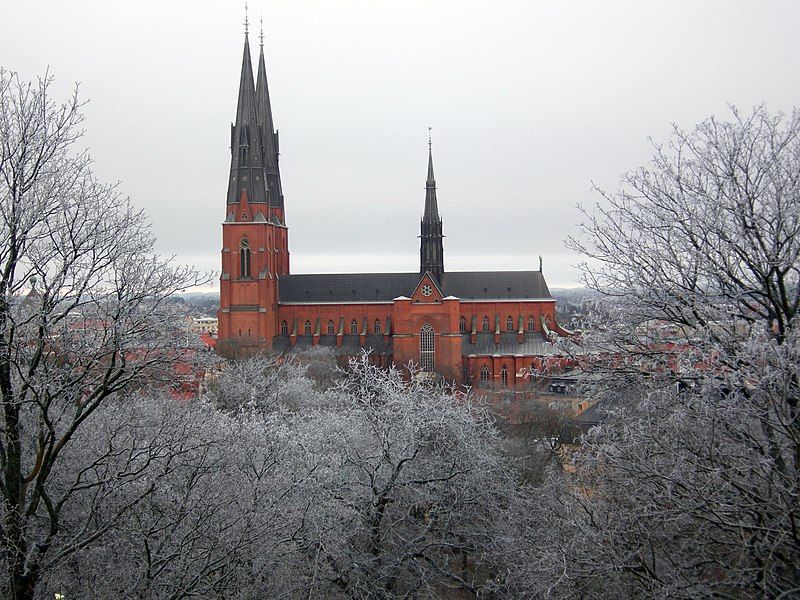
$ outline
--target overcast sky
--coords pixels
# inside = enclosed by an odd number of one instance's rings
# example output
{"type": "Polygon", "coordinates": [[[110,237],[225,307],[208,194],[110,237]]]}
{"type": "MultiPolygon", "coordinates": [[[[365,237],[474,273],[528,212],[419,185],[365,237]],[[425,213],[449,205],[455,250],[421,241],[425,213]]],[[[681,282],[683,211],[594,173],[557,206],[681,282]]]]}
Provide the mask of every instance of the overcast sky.
{"type": "MultiPolygon", "coordinates": [[[[439,205],[444,222],[446,270],[536,269],[540,253],[550,287],[577,285],[576,258],[562,244],[581,219],[575,204],[597,201],[590,184],[615,190],[621,174],[647,162],[653,151],[648,138],[664,140],[673,123],[686,128],[711,115],[725,115],[729,103],[746,110],[764,102],[771,112],[791,110],[800,97],[800,2],[654,2],[425,1],[249,0],[251,46],[257,54],[259,18],[263,13],[266,57],[275,126],[280,130],[282,179],[289,228],[292,272],[415,271],[419,265],[419,220],[424,204],[428,125],[432,126],[439,205]]],[[[117,182],[150,215],[159,251],[200,267],[218,270],[229,165],[230,122],[234,120],[243,41],[243,1],[4,0],[0,18],[0,64],[30,79],[50,68],[62,97],[77,80],[88,104],[84,144],[90,148],[100,178],[117,182]]]]}

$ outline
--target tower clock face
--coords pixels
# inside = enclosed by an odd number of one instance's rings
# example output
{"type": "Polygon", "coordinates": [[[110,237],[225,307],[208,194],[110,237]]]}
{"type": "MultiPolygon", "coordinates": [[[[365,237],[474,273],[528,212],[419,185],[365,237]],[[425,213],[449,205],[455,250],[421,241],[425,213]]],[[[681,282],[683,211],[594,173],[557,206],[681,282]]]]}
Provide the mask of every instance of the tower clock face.
{"type": "Polygon", "coordinates": [[[432,289],[430,285],[425,285],[421,287],[421,292],[423,296],[428,297],[432,295],[432,289]]]}

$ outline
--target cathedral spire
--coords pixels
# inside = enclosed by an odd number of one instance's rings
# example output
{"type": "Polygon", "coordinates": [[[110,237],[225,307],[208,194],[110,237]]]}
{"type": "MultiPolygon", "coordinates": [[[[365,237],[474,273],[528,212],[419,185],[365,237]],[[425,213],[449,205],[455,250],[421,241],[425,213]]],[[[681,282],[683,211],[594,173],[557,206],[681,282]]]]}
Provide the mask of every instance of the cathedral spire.
{"type": "Polygon", "coordinates": [[[431,126],[429,132],[428,142],[429,148],[428,167],[426,183],[426,195],[424,213],[424,218],[433,220],[440,219],[438,208],[436,193],[436,185],[434,173],[432,154],[432,143],[430,135],[431,126]]]}
{"type": "Polygon", "coordinates": [[[263,44],[263,24],[260,36],[261,40],[256,84],[256,107],[262,145],[261,149],[262,163],[266,172],[267,185],[266,190],[269,203],[274,208],[283,209],[284,205],[278,163],[279,156],[278,135],[274,128],[265,63],[263,44]]]}
{"type": "Polygon", "coordinates": [[[236,119],[231,128],[231,168],[227,199],[228,205],[238,203],[244,190],[249,203],[266,203],[266,195],[261,136],[257,115],[256,96],[248,37],[246,32],[245,38],[236,114],[236,119]]]}
{"type": "Polygon", "coordinates": [[[442,222],[438,209],[432,154],[432,146],[429,126],[429,146],[428,169],[426,183],[426,189],[425,206],[421,222],[420,271],[421,275],[429,270],[439,281],[444,272],[443,255],[443,243],[442,222]]]}

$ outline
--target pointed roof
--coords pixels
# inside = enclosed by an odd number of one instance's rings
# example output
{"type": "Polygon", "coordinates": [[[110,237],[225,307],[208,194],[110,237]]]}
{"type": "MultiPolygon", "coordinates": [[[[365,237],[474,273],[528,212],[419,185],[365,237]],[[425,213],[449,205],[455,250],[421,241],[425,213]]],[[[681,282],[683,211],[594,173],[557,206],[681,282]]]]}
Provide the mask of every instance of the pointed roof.
{"type": "Polygon", "coordinates": [[[432,145],[429,139],[429,151],[428,170],[426,184],[426,190],[425,207],[423,217],[423,221],[438,221],[440,219],[436,194],[436,187],[433,164],[432,153],[432,145]]]}
{"type": "Polygon", "coordinates": [[[277,167],[276,156],[277,153],[274,142],[274,128],[268,86],[265,64],[263,42],[260,47],[256,86],[256,102],[258,123],[262,126],[263,138],[265,149],[265,168],[277,167]]]}
{"type": "Polygon", "coordinates": [[[256,106],[258,123],[260,128],[262,145],[262,154],[263,164],[266,174],[268,200],[271,206],[283,209],[283,197],[278,164],[279,156],[278,135],[274,128],[265,63],[263,41],[263,27],[260,36],[260,48],[256,84],[256,106]]]}
{"type": "Polygon", "coordinates": [[[245,37],[237,105],[236,122],[237,126],[243,123],[250,122],[250,119],[256,120],[255,86],[253,78],[253,71],[250,52],[248,35],[246,33],[245,37]]]}
{"type": "Polygon", "coordinates": [[[274,129],[268,88],[268,84],[265,65],[263,41],[260,44],[259,59],[256,83],[256,104],[258,112],[258,119],[260,124],[268,126],[270,131],[274,129]]]}
{"type": "Polygon", "coordinates": [[[261,136],[257,115],[256,94],[250,52],[248,35],[245,33],[244,47],[237,104],[236,121],[232,126],[231,139],[231,166],[227,202],[231,204],[239,202],[242,191],[246,190],[248,202],[266,203],[266,195],[261,136]]]}

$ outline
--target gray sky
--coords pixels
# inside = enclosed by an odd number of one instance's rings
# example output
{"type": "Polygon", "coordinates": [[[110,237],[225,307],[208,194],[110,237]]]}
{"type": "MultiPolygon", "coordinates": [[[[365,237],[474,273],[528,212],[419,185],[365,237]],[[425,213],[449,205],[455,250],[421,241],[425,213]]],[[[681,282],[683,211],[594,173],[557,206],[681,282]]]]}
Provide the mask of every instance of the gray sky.
{"type": "MultiPolygon", "coordinates": [[[[712,114],[725,115],[729,103],[746,110],[764,102],[772,112],[789,111],[800,96],[800,2],[669,1],[593,2],[431,1],[250,0],[251,47],[258,52],[258,18],[263,13],[267,67],[274,119],[281,136],[281,169],[294,272],[411,271],[418,269],[418,238],[427,162],[427,125],[432,125],[439,205],[444,222],[446,270],[536,269],[540,253],[550,287],[577,285],[576,260],[562,244],[581,219],[574,205],[598,200],[590,185],[616,189],[620,174],[647,162],[653,152],[647,137],[664,140],[673,122],[686,129],[712,114]]],[[[150,216],[160,251],[202,268],[218,269],[229,160],[229,126],[234,119],[243,40],[243,2],[110,0],[31,1],[5,0],[0,21],[0,64],[30,79],[50,68],[62,97],[77,80],[88,104],[85,143],[91,150],[99,177],[120,185],[150,216]]]]}

